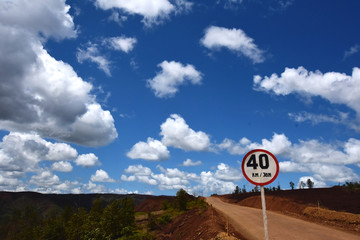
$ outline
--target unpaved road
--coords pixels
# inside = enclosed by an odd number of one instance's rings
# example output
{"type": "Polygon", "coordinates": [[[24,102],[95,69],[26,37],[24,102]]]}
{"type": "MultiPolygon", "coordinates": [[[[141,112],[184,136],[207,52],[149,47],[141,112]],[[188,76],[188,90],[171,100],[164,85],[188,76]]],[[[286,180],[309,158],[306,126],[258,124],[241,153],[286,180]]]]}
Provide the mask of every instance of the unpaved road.
{"type": "MultiPolygon", "coordinates": [[[[360,240],[360,236],[353,234],[341,231],[328,227],[309,222],[283,215],[269,211],[267,212],[269,239],[272,240],[330,240],[360,240]]],[[[219,198],[213,197],[209,197],[205,200],[219,211],[228,216],[230,224],[245,237],[249,240],[261,240],[265,239],[264,232],[262,210],[253,208],[239,206],[221,201],[219,198]]]]}

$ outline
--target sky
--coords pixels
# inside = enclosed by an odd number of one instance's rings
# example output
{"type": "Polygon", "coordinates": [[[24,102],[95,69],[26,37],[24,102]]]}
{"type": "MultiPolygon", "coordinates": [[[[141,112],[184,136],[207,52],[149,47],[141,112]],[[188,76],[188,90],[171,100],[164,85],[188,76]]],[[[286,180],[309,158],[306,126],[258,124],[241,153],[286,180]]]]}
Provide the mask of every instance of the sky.
{"type": "Polygon", "coordinates": [[[254,188],[242,174],[241,163],[246,153],[254,149],[265,149],[275,155],[279,162],[280,174],[270,186],[289,190],[291,181],[298,187],[301,181],[312,180],[315,187],[328,187],[360,179],[360,24],[360,1],[238,0],[1,0],[0,8],[0,191],[35,191],[45,193],[101,193],[173,195],[182,188],[194,195],[224,194],[233,192],[236,186],[245,187],[248,191],[254,188]]]}

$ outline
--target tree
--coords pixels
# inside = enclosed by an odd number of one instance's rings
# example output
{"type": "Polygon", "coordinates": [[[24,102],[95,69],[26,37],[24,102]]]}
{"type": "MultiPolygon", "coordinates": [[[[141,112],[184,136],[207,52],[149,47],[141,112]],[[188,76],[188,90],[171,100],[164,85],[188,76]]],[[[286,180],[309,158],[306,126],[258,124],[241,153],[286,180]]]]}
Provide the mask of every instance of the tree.
{"type": "Polygon", "coordinates": [[[134,202],[133,198],[129,197],[126,197],[121,200],[121,208],[120,212],[121,216],[121,223],[123,226],[124,227],[135,227],[135,217],[134,202]]]}
{"type": "Polygon", "coordinates": [[[105,236],[107,236],[111,238],[111,239],[115,239],[121,237],[121,232],[123,227],[121,219],[121,215],[120,200],[115,200],[113,201],[107,205],[103,212],[101,220],[101,226],[105,236]]]}
{"type": "Polygon", "coordinates": [[[300,181],[299,187],[301,188],[299,189],[305,189],[303,188],[307,185],[302,181],[300,181]]]}
{"type": "Polygon", "coordinates": [[[234,191],[233,194],[238,195],[240,192],[240,190],[238,186],[236,186],[234,191]]]}
{"type": "Polygon", "coordinates": [[[180,189],[176,194],[176,199],[178,207],[179,210],[181,211],[185,211],[187,208],[188,194],[184,189],[180,189]]]}
{"type": "Polygon", "coordinates": [[[307,185],[309,189],[312,189],[314,185],[314,183],[315,182],[311,181],[310,177],[307,181],[307,185]]]}
{"type": "Polygon", "coordinates": [[[289,183],[292,190],[294,190],[294,184],[295,186],[294,182],[290,181],[290,183],[289,183]]]}

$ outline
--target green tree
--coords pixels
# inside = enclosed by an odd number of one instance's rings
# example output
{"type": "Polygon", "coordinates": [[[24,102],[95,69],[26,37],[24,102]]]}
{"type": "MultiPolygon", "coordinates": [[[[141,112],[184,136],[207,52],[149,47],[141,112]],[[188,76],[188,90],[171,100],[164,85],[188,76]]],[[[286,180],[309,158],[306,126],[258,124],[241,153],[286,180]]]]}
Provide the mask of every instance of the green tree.
{"type": "Polygon", "coordinates": [[[133,198],[127,197],[126,197],[122,199],[121,204],[120,215],[121,213],[121,223],[123,226],[124,227],[135,227],[135,217],[134,202],[133,198]]]}
{"type": "Polygon", "coordinates": [[[178,209],[181,211],[185,211],[187,208],[188,197],[188,193],[183,189],[180,189],[176,194],[176,198],[178,209]]]}
{"type": "Polygon", "coordinates": [[[104,210],[101,220],[101,226],[105,236],[109,236],[111,239],[115,239],[121,236],[121,231],[123,227],[121,219],[121,213],[120,200],[115,200],[108,204],[104,210]]]}
{"type": "Polygon", "coordinates": [[[68,222],[67,222],[65,230],[66,234],[66,239],[69,240],[80,240],[84,236],[86,232],[86,227],[85,229],[87,218],[87,213],[85,209],[83,208],[78,208],[76,212],[74,212],[68,222]]]}

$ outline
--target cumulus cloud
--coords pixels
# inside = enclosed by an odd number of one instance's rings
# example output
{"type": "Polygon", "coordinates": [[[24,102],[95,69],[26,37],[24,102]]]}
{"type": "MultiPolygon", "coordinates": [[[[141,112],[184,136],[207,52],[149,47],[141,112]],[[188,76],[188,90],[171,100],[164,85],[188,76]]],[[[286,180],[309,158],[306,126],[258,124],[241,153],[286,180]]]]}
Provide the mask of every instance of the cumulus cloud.
{"type": "Polygon", "coordinates": [[[180,13],[184,11],[187,11],[191,8],[192,4],[185,0],[179,0],[175,1],[175,5],[171,4],[169,0],[150,0],[146,1],[138,0],[134,0],[130,1],[126,0],[118,0],[120,1],[112,0],[96,0],[95,5],[100,8],[104,10],[114,9],[118,9],[127,14],[131,15],[135,14],[143,17],[142,23],[143,22],[145,26],[149,27],[155,24],[160,24],[164,19],[169,18],[170,14],[174,12],[176,13],[180,13]]]}
{"type": "Polygon", "coordinates": [[[237,155],[241,155],[253,149],[266,149],[274,154],[283,154],[287,152],[291,145],[291,143],[288,139],[284,134],[278,134],[274,133],[272,139],[270,140],[266,139],[262,139],[261,143],[252,142],[248,139],[244,137],[236,143],[234,140],[228,139],[227,138],[223,140],[223,142],[218,145],[218,148],[222,150],[227,150],[231,154],[237,155]]]}
{"type": "Polygon", "coordinates": [[[115,50],[122,51],[126,53],[130,52],[134,47],[137,42],[136,38],[133,38],[121,36],[122,37],[113,37],[103,40],[103,44],[105,45],[109,45],[109,47],[115,50]]]}
{"type": "Polygon", "coordinates": [[[158,164],[157,168],[161,173],[154,173],[150,168],[139,165],[130,165],[124,172],[128,175],[122,175],[121,180],[126,181],[135,181],[157,186],[160,190],[169,189],[173,189],[177,190],[181,188],[195,194],[201,194],[204,196],[209,195],[212,193],[216,193],[223,194],[232,192],[235,188],[234,181],[239,181],[242,179],[241,174],[237,169],[221,162],[214,173],[211,171],[207,172],[203,171],[200,175],[183,171],[176,168],[164,168],[158,164]]]}
{"type": "Polygon", "coordinates": [[[38,174],[31,177],[29,183],[37,186],[44,187],[53,187],[51,186],[60,184],[60,180],[58,176],[47,170],[48,171],[43,171],[38,174]]]}
{"type": "Polygon", "coordinates": [[[253,149],[258,148],[269,150],[271,152],[276,156],[286,160],[279,163],[281,172],[304,172],[311,173],[318,181],[327,182],[331,182],[358,181],[359,177],[348,165],[360,165],[360,140],[351,138],[342,143],[340,142],[332,144],[322,142],[316,139],[304,140],[299,139],[297,143],[293,143],[283,134],[276,134],[275,132],[271,140],[262,139],[261,143],[252,142],[246,138],[244,138],[237,142],[226,138],[222,143],[218,145],[218,148],[222,150],[228,150],[229,154],[241,155],[253,149]]]}
{"type": "Polygon", "coordinates": [[[0,171],[15,171],[19,174],[24,174],[27,172],[33,172],[39,169],[38,163],[41,161],[61,161],[72,160],[77,157],[77,151],[67,144],[61,143],[53,143],[46,141],[36,134],[31,134],[12,132],[10,134],[3,137],[2,142],[0,142],[0,171]]]}
{"type": "Polygon", "coordinates": [[[312,72],[307,70],[303,67],[298,67],[297,69],[293,68],[286,68],[284,72],[279,77],[277,74],[273,74],[269,77],[262,77],[258,75],[254,76],[254,88],[257,90],[274,93],[277,95],[288,95],[292,93],[296,93],[305,97],[312,96],[319,96],[335,104],[343,104],[354,110],[359,118],[360,114],[360,68],[354,67],[351,76],[344,73],[332,72],[322,73],[319,71],[312,72]]]}
{"type": "Polygon", "coordinates": [[[190,159],[186,159],[182,164],[182,166],[188,167],[193,166],[198,166],[202,164],[202,162],[200,161],[195,161],[194,163],[194,161],[190,159]]]}
{"type": "Polygon", "coordinates": [[[91,181],[94,182],[115,182],[115,180],[109,177],[108,173],[105,171],[101,169],[97,170],[95,174],[91,176],[91,181]]]}
{"type": "MultiPolygon", "coordinates": [[[[12,132],[4,137],[0,143],[0,190],[22,191],[29,190],[43,192],[58,192],[69,191],[79,183],[65,181],[61,182],[58,176],[53,174],[50,170],[64,172],[71,172],[73,168],[71,161],[82,158],[87,154],[78,156],[77,151],[68,144],[52,142],[46,141],[37,134],[33,133],[26,133],[12,132]],[[44,161],[53,162],[50,169],[42,169],[44,161]],[[26,178],[29,173],[38,173],[29,179],[26,178]],[[34,188],[29,186],[31,185],[37,186],[34,188]]],[[[93,153],[89,155],[97,159],[93,153]]]]}
{"type": "Polygon", "coordinates": [[[189,126],[181,116],[176,114],[172,114],[161,126],[161,130],[160,134],[162,137],[162,141],[166,146],[170,146],[182,149],[186,151],[206,151],[210,150],[210,137],[205,133],[201,131],[196,132],[192,129],[189,126]]]}
{"type": "Polygon", "coordinates": [[[26,29],[34,35],[38,35],[40,32],[45,38],[53,37],[57,39],[70,38],[76,37],[77,33],[74,27],[73,19],[68,13],[70,6],[66,5],[64,0],[49,1],[35,0],[30,2],[25,0],[15,0],[13,1],[2,1],[0,4],[0,20],[4,25],[11,26],[15,26],[26,29]]]}
{"type": "Polygon", "coordinates": [[[190,192],[204,196],[208,196],[214,193],[221,194],[227,194],[233,192],[236,186],[233,182],[229,181],[224,181],[216,178],[216,177],[213,172],[210,171],[206,172],[204,171],[200,173],[200,181],[199,179],[200,184],[193,186],[190,190],[190,192]]]}
{"type": "Polygon", "coordinates": [[[217,167],[217,169],[215,173],[214,172],[214,177],[219,180],[226,181],[240,181],[242,178],[242,173],[236,168],[231,167],[228,165],[224,163],[220,163],[217,167]]]}
{"type": "Polygon", "coordinates": [[[152,161],[160,161],[169,159],[170,155],[170,153],[166,146],[161,142],[152,138],[148,138],[146,142],[139,142],[135,144],[127,154],[128,157],[132,159],[142,159],[152,161]]]}
{"type": "Polygon", "coordinates": [[[85,167],[91,167],[97,165],[101,165],[101,164],[98,159],[98,158],[95,154],[91,153],[87,154],[83,154],[78,156],[75,161],[76,165],[79,165],[85,167]]]}
{"type": "Polygon", "coordinates": [[[233,52],[237,53],[237,54],[245,56],[251,59],[255,63],[262,63],[265,59],[263,55],[263,51],[259,49],[257,45],[255,44],[253,39],[247,36],[243,30],[239,29],[228,29],[223,27],[211,26],[205,30],[205,35],[200,41],[201,44],[207,48],[213,50],[217,50],[222,48],[226,48],[233,52]]]}
{"type": "Polygon", "coordinates": [[[156,96],[160,98],[173,97],[179,90],[180,86],[188,83],[195,84],[201,84],[202,77],[202,73],[196,70],[194,66],[189,64],[185,65],[178,62],[173,61],[169,62],[168,61],[164,61],[157,66],[161,67],[161,71],[153,78],[147,80],[147,84],[154,92],[156,96]]]}
{"type": "Polygon", "coordinates": [[[131,165],[124,171],[128,174],[132,174],[130,176],[122,175],[121,179],[124,181],[136,181],[144,183],[151,185],[157,185],[159,189],[163,190],[166,189],[178,189],[182,188],[185,189],[189,185],[191,180],[194,180],[198,178],[195,174],[181,171],[176,168],[173,169],[169,168],[165,169],[160,166],[156,167],[162,172],[158,174],[153,172],[150,168],[145,167],[141,165],[131,165]]]}
{"type": "Polygon", "coordinates": [[[64,161],[58,161],[60,162],[56,162],[52,164],[51,169],[55,171],[66,172],[71,172],[73,168],[70,162],[64,161]]]}
{"type": "Polygon", "coordinates": [[[297,188],[308,188],[307,183],[308,180],[310,179],[314,184],[313,188],[314,187],[317,188],[321,187],[325,187],[327,186],[326,183],[318,179],[313,178],[315,177],[308,176],[304,176],[300,178],[297,185],[297,188]]]}
{"type": "Polygon", "coordinates": [[[69,7],[64,0],[57,0],[44,2],[39,0],[31,1],[17,0],[15,1],[1,1],[0,6],[0,65],[0,70],[2,74],[0,88],[0,128],[9,131],[29,132],[34,131],[43,137],[48,137],[73,142],[84,145],[98,146],[107,144],[115,139],[117,134],[111,113],[103,110],[99,104],[95,101],[96,97],[91,94],[92,85],[82,80],[69,64],[54,59],[42,46],[50,37],[58,40],[76,37],[76,31],[71,17],[68,13],[69,7]],[[88,127],[89,123],[92,129],[99,129],[97,136],[83,136],[82,129],[88,127]],[[91,118],[93,110],[97,109],[98,116],[96,123],[91,118]]]}

